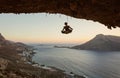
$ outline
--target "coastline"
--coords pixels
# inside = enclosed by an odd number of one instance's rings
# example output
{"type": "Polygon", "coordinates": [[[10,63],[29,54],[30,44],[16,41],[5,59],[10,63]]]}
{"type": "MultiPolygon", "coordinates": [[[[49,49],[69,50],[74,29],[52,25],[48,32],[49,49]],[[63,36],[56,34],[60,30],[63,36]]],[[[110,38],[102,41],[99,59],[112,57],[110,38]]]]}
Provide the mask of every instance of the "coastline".
{"type": "Polygon", "coordinates": [[[36,49],[32,48],[34,49],[25,48],[27,49],[23,51],[23,54],[27,60],[26,59],[26,63],[30,64],[34,67],[36,67],[47,70],[52,72],[53,71],[61,72],[61,73],[65,74],[66,78],[87,78],[84,76],[82,76],[75,74],[72,72],[69,73],[64,70],[62,70],[52,66],[47,66],[43,64],[44,65],[41,65],[33,61],[32,62],[32,57],[35,56],[33,55],[37,53],[33,51],[36,49]]]}

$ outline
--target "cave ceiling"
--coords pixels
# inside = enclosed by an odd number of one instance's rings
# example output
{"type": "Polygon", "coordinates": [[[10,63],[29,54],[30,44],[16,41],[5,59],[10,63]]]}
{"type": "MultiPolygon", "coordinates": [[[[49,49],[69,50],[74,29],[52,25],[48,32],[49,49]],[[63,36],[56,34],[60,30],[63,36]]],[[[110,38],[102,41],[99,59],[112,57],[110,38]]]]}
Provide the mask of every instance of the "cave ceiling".
{"type": "Polygon", "coordinates": [[[120,0],[0,0],[0,13],[13,13],[17,14],[26,13],[51,13],[56,14],[58,13],[74,17],[75,18],[90,20],[96,21],[101,23],[108,27],[110,29],[118,27],[120,27],[120,0]]]}

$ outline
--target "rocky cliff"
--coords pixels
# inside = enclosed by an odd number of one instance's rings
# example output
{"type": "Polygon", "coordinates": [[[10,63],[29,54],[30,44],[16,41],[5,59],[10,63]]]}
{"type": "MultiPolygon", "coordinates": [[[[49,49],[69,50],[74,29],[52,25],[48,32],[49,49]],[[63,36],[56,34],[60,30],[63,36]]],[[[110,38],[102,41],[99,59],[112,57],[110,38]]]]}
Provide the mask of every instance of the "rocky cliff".
{"type": "Polygon", "coordinates": [[[12,48],[12,47],[17,48],[15,49],[22,48],[20,49],[31,47],[25,44],[20,42],[16,42],[5,39],[3,35],[0,33],[0,47],[4,47],[8,46],[12,48]]]}
{"type": "Polygon", "coordinates": [[[0,32],[0,47],[6,44],[6,40],[5,39],[0,32]]]}
{"type": "Polygon", "coordinates": [[[97,21],[105,25],[110,29],[113,27],[113,28],[120,27],[120,0],[0,0],[0,13],[17,13],[15,14],[24,13],[44,13],[42,12],[47,13],[58,13],[67,15],[77,18],[85,19],[90,20],[97,21]]]}
{"type": "Polygon", "coordinates": [[[120,51],[120,37],[116,36],[106,35],[100,34],[96,36],[96,37],[89,41],[81,45],[78,45],[71,48],[77,49],[88,50],[104,51],[120,51]]]}

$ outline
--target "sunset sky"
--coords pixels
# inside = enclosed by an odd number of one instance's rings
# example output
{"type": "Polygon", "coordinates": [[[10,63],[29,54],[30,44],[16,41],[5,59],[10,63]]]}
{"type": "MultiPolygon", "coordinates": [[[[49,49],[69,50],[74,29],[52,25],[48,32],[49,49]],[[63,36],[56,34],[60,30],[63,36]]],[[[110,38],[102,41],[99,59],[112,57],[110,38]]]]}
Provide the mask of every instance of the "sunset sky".
{"type": "Polygon", "coordinates": [[[107,29],[104,25],[97,22],[94,22],[90,20],[81,19],[77,19],[72,17],[67,16],[58,14],[53,14],[40,13],[36,14],[22,14],[18,15],[14,14],[0,14],[0,33],[2,33],[5,37],[6,39],[18,42],[18,41],[22,42],[31,43],[83,43],[91,39],[98,34],[113,35],[120,36],[120,28],[115,29],[111,30],[107,29]],[[70,34],[66,35],[61,33],[61,31],[64,25],[64,21],[65,22],[68,21],[68,24],[73,28],[73,32],[70,34]]]}

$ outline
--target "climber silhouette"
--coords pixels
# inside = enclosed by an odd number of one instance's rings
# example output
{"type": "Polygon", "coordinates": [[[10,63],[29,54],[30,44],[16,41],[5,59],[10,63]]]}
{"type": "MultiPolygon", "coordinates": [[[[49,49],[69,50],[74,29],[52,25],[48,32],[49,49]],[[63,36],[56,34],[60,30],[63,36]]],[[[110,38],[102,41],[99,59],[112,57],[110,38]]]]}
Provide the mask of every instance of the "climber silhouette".
{"type": "Polygon", "coordinates": [[[62,30],[61,32],[64,34],[68,34],[72,32],[73,28],[70,27],[67,23],[67,22],[64,23],[65,25],[62,30]]]}

